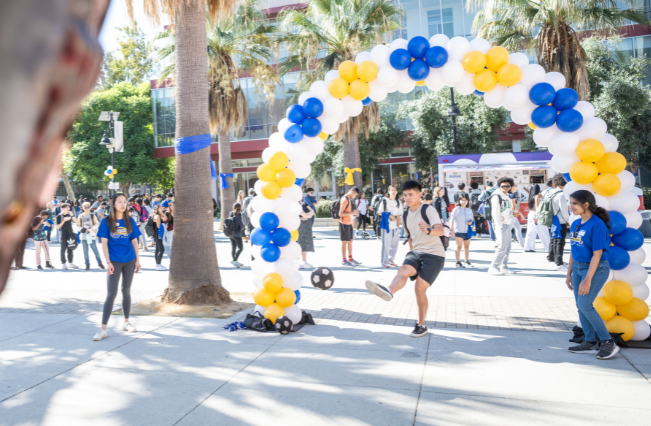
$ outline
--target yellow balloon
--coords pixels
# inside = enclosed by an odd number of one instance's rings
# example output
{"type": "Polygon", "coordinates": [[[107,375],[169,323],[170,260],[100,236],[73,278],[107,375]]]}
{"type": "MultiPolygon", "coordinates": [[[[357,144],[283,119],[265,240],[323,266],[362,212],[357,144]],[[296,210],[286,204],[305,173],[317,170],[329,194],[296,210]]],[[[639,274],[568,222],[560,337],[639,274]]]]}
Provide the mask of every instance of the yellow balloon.
{"type": "Polygon", "coordinates": [[[593,190],[598,194],[605,197],[610,197],[616,195],[620,191],[621,187],[621,182],[619,178],[615,175],[608,173],[598,175],[593,182],[593,190]]]}
{"type": "Polygon", "coordinates": [[[597,297],[593,303],[593,306],[599,314],[604,321],[608,320],[615,315],[616,311],[616,306],[608,301],[603,297],[597,297]]]}
{"type": "Polygon", "coordinates": [[[477,73],[484,69],[486,65],[486,56],[479,51],[470,51],[464,55],[462,62],[463,67],[467,72],[472,73],[477,73]]]}
{"type": "Polygon", "coordinates": [[[604,154],[604,156],[600,160],[595,163],[600,173],[605,173],[618,174],[624,170],[626,166],[626,161],[625,157],[621,154],[616,152],[609,152],[604,154]]]}
{"type": "Polygon", "coordinates": [[[649,307],[646,302],[638,298],[633,298],[629,303],[622,305],[617,305],[617,312],[622,316],[632,321],[641,321],[646,319],[649,314],[649,307]]]}
{"type": "Polygon", "coordinates": [[[269,161],[270,167],[276,171],[283,169],[287,167],[289,163],[289,159],[286,153],[279,151],[272,155],[269,161]]]}
{"type": "Polygon", "coordinates": [[[291,231],[291,241],[297,241],[298,239],[299,234],[298,230],[293,230],[295,231],[291,231]]]}
{"type": "Polygon", "coordinates": [[[265,318],[269,319],[270,320],[275,324],[277,318],[284,315],[284,310],[281,306],[276,303],[272,303],[266,307],[264,314],[265,318]]]}
{"type": "Polygon", "coordinates": [[[338,67],[339,76],[347,82],[350,83],[358,79],[357,68],[357,64],[352,61],[345,61],[339,65],[339,69],[338,67]]]}
{"type": "Polygon", "coordinates": [[[532,130],[534,130],[538,127],[534,124],[532,123],[534,122],[529,122],[528,125],[532,130]]]}
{"type": "Polygon", "coordinates": [[[607,301],[615,305],[624,305],[630,302],[633,298],[633,291],[630,285],[623,281],[614,280],[607,283],[603,288],[604,296],[607,301]]]}
{"type": "Polygon", "coordinates": [[[425,84],[426,84],[424,80],[416,82],[416,85],[419,86],[425,86],[425,84]]]}
{"type": "Polygon", "coordinates": [[[497,75],[497,79],[500,84],[504,86],[509,87],[514,85],[518,83],[522,77],[522,72],[519,66],[512,64],[507,63],[499,68],[497,75]]]}
{"type": "Polygon", "coordinates": [[[350,84],[349,91],[350,96],[355,100],[360,101],[366,99],[370,93],[370,89],[369,84],[358,79],[354,81],[350,84]]]}
{"type": "Polygon", "coordinates": [[[276,172],[268,163],[264,163],[259,166],[257,170],[257,174],[258,178],[264,182],[270,182],[275,180],[276,178],[276,172]]]}
{"type": "Polygon", "coordinates": [[[326,133],[322,132],[318,135],[322,140],[326,141],[325,140],[327,139],[328,135],[326,133]]]}
{"type": "Polygon", "coordinates": [[[496,46],[488,50],[486,54],[486,66],[487,68],[496,72],[504,65],[508,63],[509,58],[509,54],[507,50],[502,47],[496,46]]]}
{"type": "Polygon", "coordinates": [[[269,293],[274,294],[280,291],[283,287],[283,280],[280,274],[273,272],[275,273],[270,273],[266,275],[263,279],[263,286],[269,293]]]}
{"type": "Polygon", "coordinates": [[[349,85],[347,81],[342,78],[334,78],[328,85],[328,90],[331,96],[335,98],[340,99],[344,98],[348,93],[349,89],[349,85]]]}
{"type": "Polygon", "coordinates": [[[605,152],[605,148],[602,142],[595,139],[588,139],[581,141],[576,150],[577,155],[582,161],[589,162],[596,162],[604,156],[605,152]]]}
{"type": "Polygon", "coordinates": [[[577,184],[584,185],[591,183],[597,177],[598,173],[598,169],[594,164],[585,162],[577,162],[571,167],[570,172],[571,179],[577,183],[577,184]]]}
{"type": "Polygon", "coordinates": [[[378,68],[376,63],[372,61],[368,60],[364,61],[358,65],[356,70],[358,78],[363,81],[368,83],[376,79],[378,72],[378,68]]]}
{"type": "Polygon", "coordinates": [[[484,69],[476,74],[473,80],[474,86],[477,90],[485,93],[490,91],[497,86],[497,80],[496,73],[488,69],[484,69]]]}
{"type": "Polygon", "coordinates": [[[254,299],[255,303],[261,306],[268,306],[274,302],[275,298],[275,293],[270,292],[263,287],[258,288],[254,294],[254,299]]]}
{"type": "Polygon", "coordinates": [[[282,189],[276,182],[266,182],[262,187],[262,194],[266,199],[273,200],[277,199],[281,195],[282,189]]]}
{"type": "Polygon", "coordinates": [[[614,316],[605,323],[607,330],[611,333],[623,333],[622,338],[625,342],[631,339],[635,333],[635,328],[630,320],[622,316],[614,316]]]}
{"type": "Polygon", "coordinates": [[[118,170],[116,169],[114,169],[112,173],[114,175],[118,173],[118,170]]]}
{"type": "Polygon", "coordinates": [[[293,306],[296,300],[296,295],[291,289],[287,288],[283,288],[281,291],[276,294],[276,303],[284,308],[288,307],[293,306]]]}
{"type": "Polygon", "coordinates": [[[295,172],[292,170],[287,168],[279,171],[276,175],[276,182],[280,187],[284,188],[288,188],[295,184],[296,178],[295,172]]]}

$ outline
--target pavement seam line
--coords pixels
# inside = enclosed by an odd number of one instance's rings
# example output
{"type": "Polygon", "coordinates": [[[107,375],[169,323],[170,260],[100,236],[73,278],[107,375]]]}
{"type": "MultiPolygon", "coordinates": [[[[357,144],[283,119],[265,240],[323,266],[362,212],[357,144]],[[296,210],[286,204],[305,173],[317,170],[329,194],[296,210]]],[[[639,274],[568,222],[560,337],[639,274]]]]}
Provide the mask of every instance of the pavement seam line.
{"type": "MultiPolygon", "coordinates": [[[[85,315],[85,314],[81,313],[83,314],[78,314],[70,318],[62,320],[58,322],[53,323],[28,331],[24,333],[19,334],[0,341],[0,343],[31,333],[36,332],[45,328],[55,325],[77,318],[77,317],[85,315]]],[[[48,315],[53,315],[51,314],[45,314],[48,315]]]]}
{"type": "Polygon", "coordinates": [[[623,353],[620,349],[619,353],[631,366],[633,368],[648,382],[651,384],[651,380],[644,375],[623,353]]]}
{"type": "Polygon", "coordinates": [[[38,383],[20,391],[4,399],[0,400],[0,404],[1,403],[10,399],[18,395],[34,388],[50,380],[66,373],[78,367],[95,360],[108,353],[112,352],[137,340],[155,331],[181,319],[182,318],[178,318],[174,320],[148,332],[142,334],[123,344],[101,354],[93,358],[91,358],[66,370],[65,370],[38,383]]]}
{"type": "Polygon", "coordinates": [[[421,377],[420,385],[418,394],[412,426],[416,425],[418,410],[421,395],[423,386],[424,377],[427,365],[430,345],[431,341],[431,334],[428,329],[428,339],[427,350],[425,354],[425,358],[423,367],[423,371],[421,377]]]}

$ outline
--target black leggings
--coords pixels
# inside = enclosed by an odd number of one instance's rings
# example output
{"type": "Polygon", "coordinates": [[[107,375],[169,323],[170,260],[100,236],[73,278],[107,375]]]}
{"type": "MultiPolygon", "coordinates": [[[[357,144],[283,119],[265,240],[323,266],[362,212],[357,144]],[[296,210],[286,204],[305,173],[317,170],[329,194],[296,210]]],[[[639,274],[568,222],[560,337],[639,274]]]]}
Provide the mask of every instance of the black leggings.
{"type": "Polygon", "coordinates": [[[233,261],[237,261],[240,255],[243,250],[243,241],[242,237],[232,237],[234,238],[230,238],[232,249],[232,255],[233,261]]]}
{"type": "Polygon", "coordinates": [[[367,215],[359,214],[358,221],[357,230],[359,230],[360,226],[363,226],[363,231],[366,231],[366,227],[368,219],[368,217],[367,215]]]}
{"type": "Polygon", "coordinates": [[[135,259],[127,263],[112,262],[114,269],[114,273],[111,275],[107,274],[107,297],[103,309],[102,325],[106,325],[113,309],[114,302],[117,295],[120,278],[122,275],[122,303],[124,316],[127,320],[129,318],[131,303],[130,289],[135,272],[135,259]]]}
{"type": "Polygon", "coordinates": [[[155,247],[155,261],[157,265],[160,265],[162,261],[165,250],[163,243],[163,241],[160,237],[158,233],[154,233],[155,247]]]}

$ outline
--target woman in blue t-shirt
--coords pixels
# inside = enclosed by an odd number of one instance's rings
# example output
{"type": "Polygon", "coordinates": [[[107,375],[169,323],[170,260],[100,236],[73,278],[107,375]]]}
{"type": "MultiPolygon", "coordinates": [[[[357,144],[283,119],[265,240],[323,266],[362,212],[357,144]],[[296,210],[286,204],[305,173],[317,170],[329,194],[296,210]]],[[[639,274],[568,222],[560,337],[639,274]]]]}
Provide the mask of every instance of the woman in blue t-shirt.
{"type": "Polygon", "coordinates": [[[139,260],[138,239],[141,233],[134,219],[127,214],[127,197],[123,194],[116,194],[111,197],[108,216],[101,220],[97,234],[102,240],[102,247],[104,256],[107,262],[107,297],[104,305],[101,327],[92,340],[98,341],[107,337],[106,329],[108,320],[113,309],[114,300],[117,295],[119,282],[122,276],[122,305],[125,318],[122,330],[135,333],[136,329],[129,321],[129,317],[131,301],[130,292],[131,284],[135,273],[139,272],[140,268],[139,260]]]}
{"type": "Polygon", "coordinates": [[[572,213],[581,217],[572,223],[570,233],[571,253],[566,282],[569,289],[574,291],[575,298],[579,314],[580,322],[585,335],[585,340],[579,345],[570,347],[569,351],[575,353],[597,354],[598,359],[610,359],[619,351],[619,347],[615,344],[600,315],[593,306],[596,297],[607,281],[610,272],[609,261],[610,234],[609,225],[610,219],[607,211],[603,208],[597,206],[594,195],[590,192],[585,190],[580,190],[571,194],[570,201],[572,213]]]}

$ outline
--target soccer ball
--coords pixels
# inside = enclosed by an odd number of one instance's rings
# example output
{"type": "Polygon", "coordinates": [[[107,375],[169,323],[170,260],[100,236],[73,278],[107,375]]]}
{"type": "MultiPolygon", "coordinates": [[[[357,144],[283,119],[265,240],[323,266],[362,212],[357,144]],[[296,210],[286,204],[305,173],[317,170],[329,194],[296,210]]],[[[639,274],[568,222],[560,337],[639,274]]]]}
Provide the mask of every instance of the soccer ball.
{"type": "Polygon", "coordinates": [[[281,334],[284,335],[288,334],[292,329],[293,325],[293,322],[286,316],[282,316],[277,318],[275,325],[276,330],[281,334]]]}
{"type": "Polygon", "coordinates": [[[311,277],[311,282],[313,286],[319,289],[323,290],[327,290],[331,288],[334,284],[334,275],[331,269],[323,267],[318,267],[312,272],[311,277]]]}

